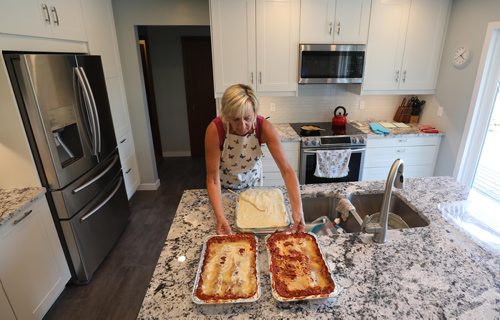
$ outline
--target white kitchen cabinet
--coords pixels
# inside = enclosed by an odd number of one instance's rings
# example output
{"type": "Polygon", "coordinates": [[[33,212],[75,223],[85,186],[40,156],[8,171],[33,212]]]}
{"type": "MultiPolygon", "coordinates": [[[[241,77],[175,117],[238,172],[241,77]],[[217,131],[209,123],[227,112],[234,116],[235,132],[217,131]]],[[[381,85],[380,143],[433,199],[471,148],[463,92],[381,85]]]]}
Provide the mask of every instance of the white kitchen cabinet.
{"type": "Polygon", "coordinates": [[[433,175],[436,160],[441,139],[441,136],[418,136],[414,137],[375,138],[368,138],[364,163],[362,180],[385,180],[394,161],[398,158],[404,160],[404,176],[409,178],[431,176],[433,175]]]}
{"type": "Polygon", "coordinates": [[[251,86],[258,92],[292,92],[297,90],[297,71],[299,31],[299,0],[210,0],[210,7],[211,29],[215,95],[220,96],[228,86],[238,83],[243,83],[251,86]]]}
{"type": "Polygon", "coordinates": [[[69,40],[86,41],[86,36],[83,23],[83,19],[81,11],[80,0],[50,0],[46,1],[32,0],[3,0],[1,4],[0,17],[0,32],[8,34],[32,36],[69,40]]]}
{"type": "Polygon", "coordinates": [[[130,199],[137,189],[140,182],[134,143],[131,132],[131,126],[119,54],[117,41],[111,0],[84,0],[82,4],[89,49],[90,54],[100,55],[102,60],[108,94],[115,133],[117,140],[121,164],[128,198],[130,199]]]}
{"type": "Polygon", "coordinates": [[[13,218],[0,227],[0,277],[3,287],[17,319],[41,319],[49,309],[63,290],[71,275],[59,240],[56,231],[46,199],[42,196],[27,207],[24,211],[19,213],[13,218]]]}
{"type": "Polygon", "coordinates": [[[300,43],[307,44],[327,44],[331,43],[338,44],[366,44],[367,40],[370,15],[371,0],[302,0],[300,14],[300,43]]]}
{"type": "Polygon", "coordinates": [[[2,285],[0,281],[0,319],[5,320],[15,320],[16,318],[11,306],[8,300],[2,285]]]}
{"type": "Polygon", "coordinates": [[[373,0],[372,5],[363,84],[362,85],[362,94],[434,94],[444,38],[450,7],[450,0],[373,0]]]}
{"type": "MultiPolygon", "coordinates": [[[[281,175],[281,173],[268,148],[266,145],[262,145],[263,159],[262,157],[263,171],[263,186],[284,186],[284,181],[281,175]]],[[[299,165],[300,142],[282,142],[282,146],[286,157],[291,165],[296,174],[298,175],[299,165]]]]}

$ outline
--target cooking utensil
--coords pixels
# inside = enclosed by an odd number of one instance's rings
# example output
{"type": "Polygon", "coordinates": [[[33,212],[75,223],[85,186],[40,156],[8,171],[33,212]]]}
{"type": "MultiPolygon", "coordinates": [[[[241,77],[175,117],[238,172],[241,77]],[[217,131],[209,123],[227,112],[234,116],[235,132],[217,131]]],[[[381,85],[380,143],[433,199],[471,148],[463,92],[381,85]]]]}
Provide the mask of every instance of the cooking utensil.
{"type": "Polygon", "coordinates": [[[341,126],[345,126],[347,122],[347,116],[348,114],[343,106],[338,106],[334,111],[334,116],[332,119],[332,126],[337,126],[337,127],[341,126]]]}
{"type": "Polygon", "coordinates": [[[301,127],[301,133],[300,131],[301,136],[318,136],[320,135],[320,131],[324,131],[325,129],[312,125],[306,125],[301,127]]]}

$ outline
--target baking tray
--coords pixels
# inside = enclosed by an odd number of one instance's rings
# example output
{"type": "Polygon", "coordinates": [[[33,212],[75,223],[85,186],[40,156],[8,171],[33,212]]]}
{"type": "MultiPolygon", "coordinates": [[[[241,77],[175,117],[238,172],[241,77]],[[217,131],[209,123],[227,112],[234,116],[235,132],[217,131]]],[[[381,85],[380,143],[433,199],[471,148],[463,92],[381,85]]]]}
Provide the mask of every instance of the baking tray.
{"type": "MultiPolygon", "coordinates": [[[[282,226],[265,228],[243,228],[238,225],[238,215],[239,197],[239,193],[236,201],[235,212],[235,222],[236,228],[239,232],[246,233],[252,233],[260,235],[269,234],[279,231],[278,232],[289,230],[291,228],[293,220],[290,213],[285,203],[285,219],[286,225],[282,226]]],[[[261,190],[270,190],[275,188],[255,188],[261,190]]]]}
{"type": "MultiPolygon", "coordinates": [[[[312,233],[307,232],[307,234],[311,235],[314,239],[319,250],[322,258],[325,264],[330,275],[330,277],[334,284],[334,290],[330,294],[326,295],[314,295],[295,297],[291,298],[283,297],[277,293],[274,287],[273,272],[272,274],[271,267],[272,261],[271,254],[269,248],[267,244],[268,240],[271,235],[267,235],[265,238],[265,243],[266,249],[268,256],[268,264],[271,283],[272,295],[277,301],[286,302],[308,300],[327,299],[338,295],[340,289],[333,276],[330,267],[326,261],[325,256],[317,240],[318,240],[316,235],[312,233]]],[[[285,234],[291,234],[290,232],[285,234]]]]}
{"type": "Polygon", "coordinates": [[[192,293],[192,300],[195,304],[206,305],[214,305],[232,303],[248,303],[257,301],[261,297],[260,275],[258,257],[258,237],[254,236],[256,243],[256,253],[255,257],[257,284],[257,290],[254,296],[249,298],[235,299],[229,299],[219,302],[207,302],[198,298],[195,294],[196,289],[198,285],[201,274],[202,267],[204,262],[207,245],[208,240],[215,237],[226,237],[222,235],[212,235],[206,237],[203,244],[199,262],[194,283],[192,293]]]}

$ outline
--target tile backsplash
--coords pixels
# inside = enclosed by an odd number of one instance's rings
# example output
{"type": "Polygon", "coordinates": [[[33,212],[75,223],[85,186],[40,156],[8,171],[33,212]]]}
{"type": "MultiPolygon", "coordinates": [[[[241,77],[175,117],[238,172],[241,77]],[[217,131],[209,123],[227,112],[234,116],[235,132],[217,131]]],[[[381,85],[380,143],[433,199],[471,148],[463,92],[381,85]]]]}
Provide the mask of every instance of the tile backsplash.
{"type": "Polygon", "coordinates": [[[348,91],[346,85],[299,85],[299,90],[297,96],[259,96],[260,106],[260,114],[266,117],[270,116],[270,121],[277,123],[331,121],[334,109],[338,106],[344,106],[348,112],[348,121],[359,120],[391,120],[393,117],[403,97],[398,95],[370,96],[361,96],[348,91]],[[271,103],[275,104],[275,111],[271,111],[271,103]],[[360,103],[364,105],[364,109],[360,109],[360,103]]]}

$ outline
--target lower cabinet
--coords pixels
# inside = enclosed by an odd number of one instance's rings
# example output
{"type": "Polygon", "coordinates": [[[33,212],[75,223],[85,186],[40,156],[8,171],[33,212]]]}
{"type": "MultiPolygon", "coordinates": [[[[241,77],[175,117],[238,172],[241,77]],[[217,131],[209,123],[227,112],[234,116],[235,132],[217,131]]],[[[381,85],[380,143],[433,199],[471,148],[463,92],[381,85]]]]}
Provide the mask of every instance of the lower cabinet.
{"type": "Polygon", "coordinates": [[[2,285],[0,281],[0,319],[5,320],[15,320],[16,318],[14,313],[5,293],[2,285]]]}
{"type": "Polygon", "coordinates": [[[28,208],[0,226],[0,279],[3,289],[0,287],[0,319],[9,319],[9,311],[2,296],[5,292],[7,300],[10,305],[15,316],[18,320],[31,319],[41,319],[60,295],[71,276],[45,197],[41,197],[32,203],[28,208]]]}
{"type": "Polygon", "coordinates": [[[390,168],[395,159],[402,159],[404,162],[404,176],[410,178],[432,176],[434,171],[435,164],[441,139],[441,136],[422,136],[406,137],[402,136],[391,138],[368,138],[363,171],[362,180],[383,180],[387,179],[390,168]]]}
{"type": "MultiPolygon", "coordinates": [[[[262,147],[263,156],[262,160],[263,166],[263,186],[284,186],[284,181],[281,175],[281,173],[268,148],[265,144],[262,147]]],[[[293,168],[296,174],[298,174],[299,164],[300,142],[282,142],[282,145],[285,155],[293,168]]]]}

